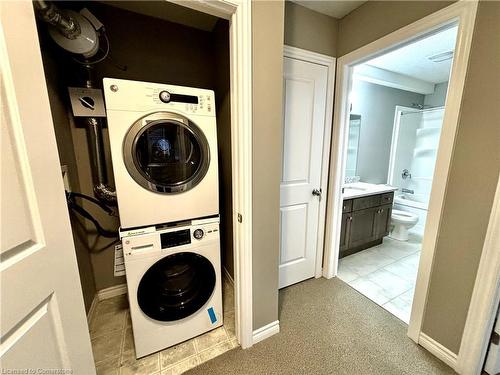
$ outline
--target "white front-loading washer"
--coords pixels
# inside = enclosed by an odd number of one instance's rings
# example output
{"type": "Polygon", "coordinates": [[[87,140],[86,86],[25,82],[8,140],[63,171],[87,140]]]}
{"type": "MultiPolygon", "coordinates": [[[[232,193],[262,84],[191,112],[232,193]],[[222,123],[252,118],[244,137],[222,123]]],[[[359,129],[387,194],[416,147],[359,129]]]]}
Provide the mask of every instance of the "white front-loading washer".
{"type": "Polygon", "coordinates": [[[150,233],[130,236],[122,238],[130,309],[135,347],[137,359],[189,339],[223,325],[219,228],[219,217],[192,221],[172,227],[160,228],[152,228],[150,233]]]}
{"type": "Polygon", "coordinates": [[[211,216],[219,214],[218,195],[218,172],[217,139],[214,92],[210,90],[144,82],[105,78],[103,82],[113,167],[121,227],[130,228],[211,216]]]}

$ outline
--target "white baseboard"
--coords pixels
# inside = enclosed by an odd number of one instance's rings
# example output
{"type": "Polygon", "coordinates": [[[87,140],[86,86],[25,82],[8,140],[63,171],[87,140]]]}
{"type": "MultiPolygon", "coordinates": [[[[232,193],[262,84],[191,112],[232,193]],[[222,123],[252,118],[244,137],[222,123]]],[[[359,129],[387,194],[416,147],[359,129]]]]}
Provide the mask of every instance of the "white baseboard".
{"type": "Polygon", "coordinates": [[[419,339],[419,345],[420,345],[429,351],[429,352],[455,370],[457,366],[457,355],[448,349],[425,334],[420,332],[419,339]]]}
{"type": "Polygon", "coordinates": [[[127,293],[127,284],[121,284],[119,285],[118,285],[103,289],[98,291],[97,293],[98,301],[101,301],[107,299],[112,298],[116,296],[122,295],[127,293]]]}
{"type": "Polygon", "coordinates": [[[222,267],[223,271],[223,272],[233,287],[234,287],[234,280],[233,278],[225,267],[222,267]]]}
{"type": "Polygon", "coordinates": [[[270,337],[275,334],[279,333],[279,320],[277,320],[264,326],[258,329],[253,331],[253,344],[255,344],[270,337]]]}
{"type": "Polygon", "coordinates": [[[93,299],[89,310],[87,314],[87,319],[88,323],[90,323],[94,316],[98,301],[99,301],[98,296],[99,295],[95,294],[93,299]]]}

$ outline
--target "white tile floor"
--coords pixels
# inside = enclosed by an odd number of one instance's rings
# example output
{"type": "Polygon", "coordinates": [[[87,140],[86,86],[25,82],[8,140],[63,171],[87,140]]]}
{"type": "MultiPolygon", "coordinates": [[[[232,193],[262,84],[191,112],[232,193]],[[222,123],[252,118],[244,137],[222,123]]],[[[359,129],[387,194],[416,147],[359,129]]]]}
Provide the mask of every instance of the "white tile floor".
{"type": "Polygon", "coordinates": [[[385,236],[382,244],[343,258],[339,260],[338,277],[345,282],[376,303],[406,323],[409,322],[421,248],[421,238],[411,234],[408,242],[398,241],[385,236]]]}
{"type": "Polygon", "coordinates": [[[234,317],[234,293],[232,284],[226,281],[223,284],[224,325],[221,327],[179,344],[137,360],[135,354],[129,308],[126,294],[99,302],[94,315],[89,323],[91,340],[97,375],[171,375],[180,374],[194,367],[238,346],[235,334],[234,317]]]}

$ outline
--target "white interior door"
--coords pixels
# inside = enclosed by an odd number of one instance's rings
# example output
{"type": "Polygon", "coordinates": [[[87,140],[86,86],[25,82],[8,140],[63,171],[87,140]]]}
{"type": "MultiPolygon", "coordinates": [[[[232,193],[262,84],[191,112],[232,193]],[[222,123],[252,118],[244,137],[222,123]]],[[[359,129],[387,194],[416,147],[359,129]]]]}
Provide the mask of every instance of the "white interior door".
{"type": "Polygon", "coordinates": [[[65,201],[56,143],[43,71],[33,9],[31,1],[0,2],[1,136],[1,205],[0,292],[1,299],[0,314],[0,366],[3,373],[15,373],[8,370],[22,369],[23,373],[34,374],[47,373],[44,369],[69,369],[74,374],[95,374],[90,342],[69,219],[65,201]]]}
{"type": "Polygon", "coordinates": [[[283,159],[280,198],[280,228],[281,234],[279,272],[279,284],[280,288],[296,283],[315,276],[317,253],[317,243],[320,213],[320,200],[321,188],[323,149],[325,126],[328,70],[326,66],[285,57],[284,62],[284,116],[283,159]]]}

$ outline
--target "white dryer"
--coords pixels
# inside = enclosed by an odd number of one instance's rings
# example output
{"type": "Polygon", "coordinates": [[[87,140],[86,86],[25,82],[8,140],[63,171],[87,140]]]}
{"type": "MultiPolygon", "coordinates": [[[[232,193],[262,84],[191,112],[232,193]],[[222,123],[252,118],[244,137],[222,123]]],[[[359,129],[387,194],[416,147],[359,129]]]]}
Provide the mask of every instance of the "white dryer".
{"type": "Polygon", "coordinates": [[[217,215],[219,211],[218,200],[218,172],[217,139],[214,92],[209,90],[161,84],[105,78],[103,81],[112,159],[121,226],[123,228],[131,228],[217,215]]]}
{"type": "Polygon", "coordinates": [[[193,221],[187,225],[181,225],[159,229],[152,228],[151,232],[122,238],[129,300],[136,354],[138,358],[174,345],[223,325],[220,252],[219,239],[219,218],[212,218],[193,221]]]}

